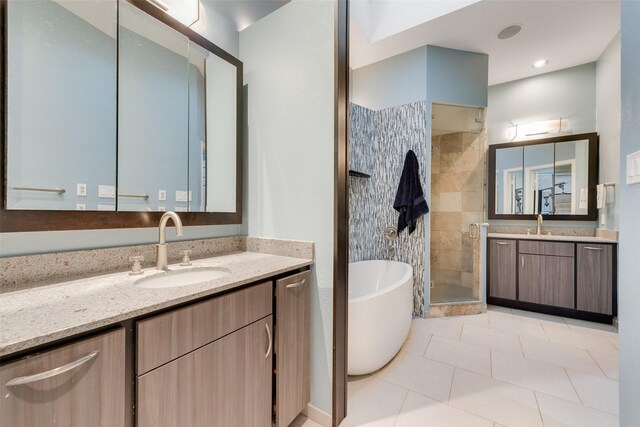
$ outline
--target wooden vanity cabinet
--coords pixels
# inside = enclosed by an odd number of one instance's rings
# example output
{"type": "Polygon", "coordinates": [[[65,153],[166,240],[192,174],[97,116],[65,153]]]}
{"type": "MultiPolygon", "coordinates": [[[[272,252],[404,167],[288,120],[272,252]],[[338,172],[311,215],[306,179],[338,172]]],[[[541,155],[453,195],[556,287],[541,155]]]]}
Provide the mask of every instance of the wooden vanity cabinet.
{"type": "Polygon", "coordinates": [[[188,426],[211,427],[229,426],[240,427],[270,427],[272,407],[272,317],[268,316],[145,374],[138,378],[138,427],[177,427],[188,426]]]}
{"type": "Polygon", "coordinates": [[[276,304],[276,335],[275,354],[276,360],[275,417],[276,427],[287,427],[306,407],[310,400],[310,298],[311,274],[309,270],[277,281],[275,290],[276,304]]]}
{"type": "Polygon", "coordinates": [[[613,246],[609,244],[596,244],[586,243],[577,245],[577,309],[592,312],[612,315],[613,304],[612,300],[613,282],[613,246]]]}
{"type": "Polygon", "coordinates": [[[502,239],[491,239],[489,242],[489,254],[488,254],[490,274],[489,279],[489,296],[498,298],[509,299],[516,299],[516,279],[517,275],[516,254],[516,240],[502,239]]]}
{"type": "Polygon", "coordinates": [[[116,427],[125,425],[125,335],[123,327],[119,329],[74,342],[67,345],[0,366],[0,378],[3,396],[0,400],[0,427],[89,426],[116,427]]]}
{"type": "Polygon", "coordinates": [[[493,304],[606,323],[611,323],[616,314],[615,299],[615,264],[616,246],[612,243],[586,243],[525,239],[503,239],[491,236],[488,241],[488,255],[487,302],[493,304]]]}

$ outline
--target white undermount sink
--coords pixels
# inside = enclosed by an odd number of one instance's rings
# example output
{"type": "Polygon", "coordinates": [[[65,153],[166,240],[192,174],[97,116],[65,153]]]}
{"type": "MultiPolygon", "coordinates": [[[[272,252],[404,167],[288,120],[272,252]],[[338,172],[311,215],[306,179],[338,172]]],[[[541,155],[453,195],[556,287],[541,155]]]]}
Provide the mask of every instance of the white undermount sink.
{"type": "Polygon", "coordinates": [[[169,271],[136,280],[133,285],[143,288],[169,288],[193,285],[210,281],[226,276],[230,274],[228,270],[220,268],[209,268],[203,267],[201,268],[195,268],[180,270],[169,271]]]}

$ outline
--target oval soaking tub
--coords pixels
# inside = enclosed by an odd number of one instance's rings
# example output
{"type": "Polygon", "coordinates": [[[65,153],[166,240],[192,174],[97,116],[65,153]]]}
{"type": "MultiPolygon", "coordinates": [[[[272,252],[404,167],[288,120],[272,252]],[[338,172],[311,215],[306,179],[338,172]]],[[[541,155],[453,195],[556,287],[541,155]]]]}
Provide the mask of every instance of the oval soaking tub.
{"type": "Polygon", "coordinates": [[[393,261],[374,260],[349,263],[348,340],[348,375],[361,375],[373,372],[383,367],[396,355],[408,335],[412,319],[413,303],[413,275],[412,268],[409,264],[393,261]]]}

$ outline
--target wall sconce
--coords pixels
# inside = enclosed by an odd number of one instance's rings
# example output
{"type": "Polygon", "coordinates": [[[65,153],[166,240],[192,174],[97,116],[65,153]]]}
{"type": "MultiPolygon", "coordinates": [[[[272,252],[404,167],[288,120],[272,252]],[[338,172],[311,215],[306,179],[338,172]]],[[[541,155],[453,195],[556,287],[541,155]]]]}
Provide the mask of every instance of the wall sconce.
{"type": "Polygon", "coordinates": [[[551,120],[537,122],[521,125],[516,124],[507,128],[507,139],[512,140],[529,138],[537,136],[558,134],[569,131],[569,123],[567,119],[560,118],[551,120]]]}
{"type": "Polygon", "coordinates": [[[199,0],[147,0],[147,1],[185,25],[190,27],[199,20],[200,5],[199,0]]]}

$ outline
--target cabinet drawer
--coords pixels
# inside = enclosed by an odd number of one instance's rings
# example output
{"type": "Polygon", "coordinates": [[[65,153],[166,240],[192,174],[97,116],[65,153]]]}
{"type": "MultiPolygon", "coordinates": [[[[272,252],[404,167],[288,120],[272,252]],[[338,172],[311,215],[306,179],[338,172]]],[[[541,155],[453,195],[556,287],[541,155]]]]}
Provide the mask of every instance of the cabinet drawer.
{"type": "Polygon", "coordinates": [[[125,337],[124,328],[120,329],[70,344],[4,365],[0,369],[0,377],[2,392],[0,403],[0,425],[28,427],[33,426],[81,426],[116,427],[125,425],[125,337]],[[12,380],[17,384],[7,385],[12,380]]]}
{"type": "Polygon", "coordinates": [[[144,320],[137,323],[137,374],[140,375],[247,325],[272,313],[273,286],[271,281],[214,298],[144,320]]]}
{"type": "Polygon", "coordinates": [[[519,253],[533,254],[542,255],[561,256],[574,257],[574,243],[550,242],[519,240],[519,253]]]}

